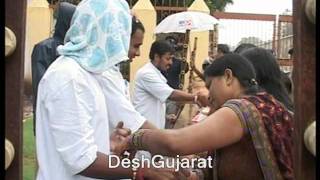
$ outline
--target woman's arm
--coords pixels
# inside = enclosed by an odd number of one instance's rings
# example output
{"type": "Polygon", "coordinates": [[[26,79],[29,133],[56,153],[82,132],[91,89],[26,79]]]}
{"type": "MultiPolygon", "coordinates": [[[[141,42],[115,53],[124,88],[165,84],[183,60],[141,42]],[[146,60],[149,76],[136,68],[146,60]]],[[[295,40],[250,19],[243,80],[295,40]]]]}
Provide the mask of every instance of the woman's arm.
{"type": "MultiPolygon", "coordinates": [[[[186,155],[194,153],[202,152],[208,150],[217,149],[234,143],[240,140],[244,134],[244,130],[242,126],[239,118],[235,112],[231,109],[227,107],[223,107],[218,110],[207,118],[207,119],[200,123],[183,128],[175,130],[144,130],[142,136],[138,137],[138,141],[142,141],[142,146],[138,149],[150,151],[153,154],[160,154],[169,156],[182,155],[186,155]]],[[[131,142],[133,142],[135,138],[133,137],[137,134],[134,134],[131,139],[131,142]]],[[[133,143],[130,144],[135,147],[133,143]]]]}

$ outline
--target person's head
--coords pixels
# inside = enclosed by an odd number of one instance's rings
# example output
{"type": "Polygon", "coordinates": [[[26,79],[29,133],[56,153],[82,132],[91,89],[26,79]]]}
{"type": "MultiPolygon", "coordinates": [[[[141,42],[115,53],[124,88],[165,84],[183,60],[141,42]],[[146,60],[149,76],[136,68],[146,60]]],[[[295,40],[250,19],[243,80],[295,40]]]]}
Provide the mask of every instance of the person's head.
{"type": "Polygon", "coordinates": [[[290,50],[289,48],[288,55],[289,53],[289,58],[292,59],[293,57],[293,48],[291,48],[290,50]]]}
{"type": "Polygon", "coordinates": [[[209,59],[205,59],[203,63],[202,64],[202,70],[205,71],[205,69],[213,62],[209,59]]]}
{"type": "Polygon", "coordinates": [[[183,46],[178,44],[178,42],[177,38],[176,38],[173,36],[168,36],[164,39],[170,43],[168,44],[172,44],[170,45],[174,48],[175,52],[178,52],[182,50],[183,48],[183,46]]]}
{"type": "Polygon", "coordinates": [[[281,80],[281,73],[280,68],[278,64],[274,55],[269,51],[263,48],[259,48],[255,47],[256,48],[251,48],[244,51],[239,55],[241,55],[248,59],[253,65],[255,69],[257,76],[257,81],[262,88],[267,92],[272,95],[279,101],[283,103],[289,110],[293,110],[293,105],[284,86],[284,85],[281,80]]]}
{"type": "Polygon", "coordinates": [[[53,10],[53,18],[56,19],[59,17],[59,10],[60,12],[59,4],[63,2],[66,2],[72,4],[76,6],[81,0],[47,0],[48,4],[49,4],[49,8],[53,10]]]}
{"type": "Polygon", "coordinates": [[[286,72],[281,71],[281,80],[285,86],[286,89],[289,95],[292,93],[292,84],[291,80],[289,76],[289,73],[284,73],[286,72]]]}
{"type": "Polygon", "coordinates": [[[66,34],[63,45],[57,47],[57,51],[61,56],[70,57],[74,60],[86,71],[94,73],[102,73],[120,63],[129,59],[128,55],[130,44],[132,17],[130,13],[130,9],[126,1],[114,1],[100,0],[93,3],[90,1],[82,1],[78,4],[71,21],[70,27],[66,34]]]}
{"type": "Polygon", "coordinates": [[[140,56],[140,47],[143,43],[144,35],[145,30],[143,24],[137,18],[133,16],[132,19],[132,28],[130,42],[129,52],[128,53],[129,61],[132,61],[136,56],[140,56]]]}
{"type": "Polygon", "coordinates": [[[56,19],[57,19],[58,15],[58,9],[57,11],[58,7],[58,6],[60,2],[60,0],[47,0],[49,7],[49,9],[52,9],[53,13],[53,18],[56,19]]]}
{"type": "Polygon", "coordinates": [[[155,41],[151,46],[149,57],[152,63],[161,71],[166,71],[170,68],[172,64],[172,60],[174,51],[173,47],[170,45],[168,41],[164,40],[158,40],[160,41],[155,41]]]}
{"type": "Polygon", "coordinates": [[[47,0],[48,4],[49,4],[49,8],[55,8],[55,6],[61,1],[59,0],[47,0]]]}
{"type": "Polygon", "coordinates": [[[238,46],[236,48],[233,52],[239,54],[245,50],[249,49],[250,48],[257,47],[253,44],[247,43],[243,43],[238,46]]]}
{"type": "Polygon", "coordinates": [[[217,47],[217,53],[215,57],[216,58],[218,58],[230,52],[229,46],[225,44],[218,44],[217,47]]]}
{"type": "Polygon", "coordinates": [[[171,36],[167,36],[165,39],[165,40],[174,45],[178,44],[177,43],[177,39],[175,37],[171,36]]]}
{"type": "Polygon", "coordinates": [[[217,59],[210,64],[206,69],[204,74],[205,76],[206,87],[208,88],[209,92],[209,103],[212,108],[217,109],[223,105],[228,99],[238,98],[242,95],[247,94],[253,94],[259,91],[259,88],[255,79],[256,75],[253,67],[251,63],[245,58],[237,54],[229,53],[217,59]]]}
{"type": "Polygon", "coordinates": [[[71,20],[76,8],[76,6],[72,4],[65,2],[60,2],[59,5],[58,9],[59,13],[57,19],[57,21],[55,25],[54,37],[58,39],[62,42],[63,42],[65,35],[67,32],[70,26],[71,20]]]}

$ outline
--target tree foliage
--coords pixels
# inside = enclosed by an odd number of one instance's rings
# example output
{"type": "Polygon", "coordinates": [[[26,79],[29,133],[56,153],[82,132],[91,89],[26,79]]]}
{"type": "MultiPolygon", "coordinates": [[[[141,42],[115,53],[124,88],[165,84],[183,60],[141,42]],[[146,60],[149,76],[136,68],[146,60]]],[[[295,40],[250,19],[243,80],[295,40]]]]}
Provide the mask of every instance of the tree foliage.
{"type": "MultiPolygon", "coordinates": [[[[231,4],[233,4],[233,0],[204,0],[208,6],[211,12],[213,12],[217,10],[222,11],[224,11],[226,6],[226,5],[231,4]]],[[[188,0],[188,4],[191,5],[194,1],[195,0],[188,0]]]]}
{"type": "Polygon", "coordinates": [[[263,45],[264,44],[264,40],[263,42],[260,38],[251,36],[249,37],[242,37],[240,41],[238,42],[237,46],[239,46],[241,44],[246,43],[253,44],[257,46],[263,45]]]}

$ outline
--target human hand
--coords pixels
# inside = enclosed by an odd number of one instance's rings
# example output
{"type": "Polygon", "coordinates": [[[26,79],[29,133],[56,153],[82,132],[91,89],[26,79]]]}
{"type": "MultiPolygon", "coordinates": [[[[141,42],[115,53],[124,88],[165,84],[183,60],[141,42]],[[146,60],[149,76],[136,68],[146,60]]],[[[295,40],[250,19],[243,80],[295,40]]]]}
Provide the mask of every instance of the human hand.
{"type": "Polygon", "coordinates": [[[171,124],[175,124],[176,120],[177,120],[177,116],[174,114],[169,114],[167,115],[166,116],[166,120],[171,124]]]}
{"type": "Polygon", "coordinates": [[[115,155],[122,156],[122,155],[128,148],[129,136],[131,133],[130,129],[122,127],[124,126],[124,123],[122,121],[118,123],[114,131],[111,135],[110,140],[110,149],[115,155]]]}
{"type": "Polygon", "coordinates": [[[196,103],[201,107],[205,107],[209,105],[209,103],[208,99],[209,95],[207,91],[200,91],[196,93],[197,97],[197,101],[194,103],[196,103]]]}

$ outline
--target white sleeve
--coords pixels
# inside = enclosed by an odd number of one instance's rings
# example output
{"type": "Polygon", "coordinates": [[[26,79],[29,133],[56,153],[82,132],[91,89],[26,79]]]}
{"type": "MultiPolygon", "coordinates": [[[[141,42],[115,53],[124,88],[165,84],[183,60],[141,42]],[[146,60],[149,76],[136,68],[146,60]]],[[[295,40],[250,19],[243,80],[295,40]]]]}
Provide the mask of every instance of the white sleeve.
{"type": "Polygon", "coordinates": [[[136,111],[133,105],[130,101],[125,94],[124,80],[113,74],[114,72],[109,71],[104,73],[103,77],[99,77],[103,85],[103,89],[106,100],[108,110],[110,125],[111,128],[115,128],[119,121],[124,121],[124,127],[129,128],[133,132],[137,131],[143,125],[146,120],[146,118],[141,115],[138,111],[136,111]]]}
{"type": "Polygon", "coordinates": [[[67,168],[73,174],[77,174],[85,169],[94,162],[97,156],[97,146],[94,137],[94,131],[90,121],[94,113],[95,107],[93,100],[94,96],[88,88],[84,86],[79,86],[75,81],[70,81],[56,93],[46,98],[44,105],[48,114],[48,119],[51,133],[53,137],[54,145],[56,150],[61,156],[67,168]]]}
{"type": "Polygon", "coordinates": [[[139,75],[140,81],[146,91],[151,94],[158,99],[163,103],[165,102],[172,93],[174,90],[174,89],[170,87],[167,83],[160,79],[159,75],[151,72],[147,72],[140,76],[139,75]]]}

